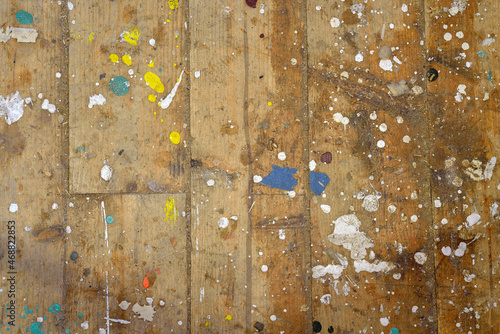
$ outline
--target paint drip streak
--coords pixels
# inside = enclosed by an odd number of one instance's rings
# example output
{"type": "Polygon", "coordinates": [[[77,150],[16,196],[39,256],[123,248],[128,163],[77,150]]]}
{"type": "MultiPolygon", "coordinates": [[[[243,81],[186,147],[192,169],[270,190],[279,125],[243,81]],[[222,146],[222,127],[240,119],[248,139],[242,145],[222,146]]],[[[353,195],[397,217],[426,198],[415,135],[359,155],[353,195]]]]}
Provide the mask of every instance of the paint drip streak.
{"type": "Polygon", "coordinates": [[[247,27],[247,19],[245,15],[243,34],[244,32],[244,108],[243,112],[244,122],[244,128],[248,161],[248,173],[249,177],[248,182],[248,192],[247,196],[248,204],[248,219],[246,245],[246,260],[247,262],[246,283],[247,288],[246,293],[245,328],[252,328],[251,322],[252,288],[252,257],[247,256],[252,254],[252,238],[251,209],[253,205],[253,174],[251,148],[250,144],[249,113],[248,114],[249,102],[249,51],[247,27]]]}
{"type": "MultiPolygon", "coordinates": [[[[107,318],[106,322],[107,328],[107,334],[111,333],[110,332],[110,320],[109,295],[108,273],[107,269],[105,272],[106,278],[106,314],[107,318]]],[[[106,215],[104,201],[101,201],[101,214],[103,222],[105,226],[105,235],[106,247],[109,253],[108,234],[108,224],[106,221],[106,215]]],[[[106,264],[107,265],[108,264],[108,260],[107,259],[106,264]]]]}

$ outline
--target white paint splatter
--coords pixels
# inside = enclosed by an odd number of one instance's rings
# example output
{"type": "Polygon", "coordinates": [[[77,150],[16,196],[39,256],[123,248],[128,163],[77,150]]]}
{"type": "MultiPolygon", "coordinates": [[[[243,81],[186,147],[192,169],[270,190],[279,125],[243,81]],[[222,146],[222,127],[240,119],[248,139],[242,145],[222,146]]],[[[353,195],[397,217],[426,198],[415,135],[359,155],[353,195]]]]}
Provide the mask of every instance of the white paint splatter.
{"type": "Polygon", "coordinates": [[[493,171],[496,164],[496,157],[492,157],[488,162],[485,167],[484,172],[484,179],[486,180],[490,180],[493,174],[493,171]]]}
{"type": "Polygon", "coordinates": [[[68,8],[69,10],[73,10],[74,8],[74,7],[73,3],[68,1],[68,8]]]}
{"type": "Polygon", "coordinates": [[[462,257],[465,253],[466,247],[467,249],[467,244],[465,242],[461,242],[459,245],[459,247],[455,250],[454,255],[458,257],[462,257]]]}
{"type": "Polygon", "coordinates": [[[376,195],[371,194],[364,197],[363,201],[362,206],[366,211],[370,212],[374,212],[378,210],[379,206],[379,201],[378,203],[379,197],[376,195]]]}
{"type": "Polygon", "coordinates": [[[87,330],[89,327],[88,321],[85,321],[81,323],[81,326],[83,330],[87,330]]]}
{"type": "Polygon", "coordinates": [[[321,210],[325,213],[329,213],[331,212],[331,208],[330,205],[325,204],[321,204],[323,205],[320,205],[321,210]]]}
{"type": "Polygon", "coordinates": [[[100,175],[103,180],[108,181],[111,179],[113,173],[113,169],[108,165],[104,165],[101,169],[100,175]]]}
{"type": "Polygon", "coordinates": [[[336,28],[340,26],[340,20],[338,18],[334,17],[333,16],[330,20],[330,26],[331,24],[332,28],[336,28]]]}
{"type": "Polygon", "coordinates": [[[172,102],[172,101],[175,96],[179,86],[182,80],[182,77],[184,73],[184,70],[182,70],[182,71],[179,78],[171,91],[164,99],[160,100],[160,105],[162,109],[167,109],[170,105],[172,102]]]}
{"type": "Polygon", "coordinates": [[[141,318],[145,320],[143,321],[153,321],[153,317],[156,312],[153,307],[155,306],[147,305],[142,306],[137,303],[136,302],[133,306],[132,311],[137,314],[138,314],[138,318],[141,318]]]}
{"type": "Polygon", "coordinates": [[[149,40],[149,44],[153,47],[155,47],[156,42],[155,39],[154,40],[153,38],[149,40]]]}
{"type": "Polygon", "coordinates": [[[279,239],[284,240],[285,240],[286,236],[285,234],[285,230],[283,229],[279,229],[279,239]]]}
{"type": "Polygon", "coordinates": [[[317,165],[315,161],[316,160],[311,160],[309,163],[309,167],[310,171],[314,171],[317,165]]]}
{"type": "Polygon", "coordinates": [[[338,219],[333,221],[335,225],[334,233],[328,236],[329,241],[337,245],[342,246],[346,249],[351,251],[351,255],[352,259],[363,259],[367,254],[366,249],[374,246],[373,242],[368,238],[367,238],[365,233],[358,230],[361,225],[361,223],[355,214],[340,216],[338,219]]]}
{"type": "Polygon", "coordinates": [[[421,265],[423,265],[427,260],[427,255],[425,253],[421,252],[418,252],[414,254],[414,258],[417,263],[421,265]]]}
{"type": "Polygon", "coordinates": [[[268,270],[268,266],[266,265],[262,265],[261,268],[262,273],[263,272],[267,272],[268,270]]]}
{"type": "Polygon", "coordinates": [[[349,123],[349,119],[348,117],[344,117],[341,113],[338,112],[333,115],[333,120],[338,123],[343,123],[341,124],[347,125],[349,123]]]}
{"type": "Polygon", "coordinates": [[[3,33],[3,28],[0,28],[0,42],[6,43],[10,38],[17,39],[17,42],[24,43],[35,43],[38,35],[37,31],[35,29],[23,28],[6,27],[5,33],[3,33]]]}
{"type": "Polygon", "coordinates": [[[364,58],[362,54],[360,53],[358,53],[355,57],[355,61],[358,62],[362,62],[364,58]]]}
{"type": "Polygon", "coordinates": [[[465,225],[469,228],[471,227],[480,221],[481,217],[477,212],[474,212],[466,218],[467,221],[465,225]]]}
{"type": "Polygon", "coordinates": [[[380,68],[381,68],[386,71],[391,71],[393,68],[393,64],[391,60],[389,59],[381,59],[379,63],[380,68]]]}
{"type": "Polygon", "coordinates": [[[408,10],[408,6],[406,4],[402,4],[401,10],[404,12],[407,12],[408,10]]]}
{"type": "Polygon", "coordinates": [[[450,256],[452,252],[452,251],[451,247],[447,246],[444,247],[443,246],[441,250],[443,254],[443,255],[448,256],[450,256]]]}
{"type": "Polygon", "coordinates": [[[201,71],[195,71],[194,74],[195,78],[199,78],[201,75],[201,71]]]}
{"type": "Polygon", "coordinates": [[[96,94],[94,95],[89,97],[89,101],[88,108],[91,108],[96,105],[104,105],[106,101],[106,100],[102,94],[96,94]]]}
{"type": "Polygon", "coordinates": [[[69,234],[73,231],[72,230],[70,226],[66,226],[66,233],[69,234]]]}
{"type": "Polygon", "coordinates": [[[382,317],[384,318],[380,318],[380,323],[384,326],[388,326],[389,322],[389,318],[387,317],[382,317]]]}
{"type": "Polygon", "coordinates": [[[330,274],[332,275],[334,279],[338,279],[341,275],[343,271],[347,266],[347,264],[343,265],[336,265],[330,264],[325,267],[321,265],[318,265],[312,268],[312,277],[315,278],[319,278],[325,276],[326,274],[330,274]]]}
{"type": "Polygon", "coordinates": [[[390,271],[396,267],[393,263],[384,261],[378,261],[378,260],[372,263],[367,262],[369,261],[363,260],[356,260],[355,259],[354,264],[355,271],[359,273],[364,271],[372,273],[375,272],[382,272],[386,273],[390,271]]]}
{"type": "Polygon", "coordinates": [[[24,111],[23,109],[24,105],[24,101],[18,92],[9,95],[4,98],[4,97],[0,95],[0,116],[4,117],[8,125],[9,125],[19,120],[23,115],[24,111]]]}
{"type": "Polygon", "coordinates": [[[118,306],[123,310],[127,310],[128,308],[131,304],[131,303],[124,300],[124,301],[121,302],[118,306]]]}
{"type": "Polygon", "coordinates": [[[130,324],[131,322],[126,320],[120,319],[116,319],[105,317],[104,318],[104,319],[109,320],[109,321],[123,324],[130,324]]]}
{"type": "Polygon", "coordinates": [[[253,178],[254,183],[259,183],[261,182],[263,178],[259,175],[254,175],[253,178]]]}
{"type": "Polygon", "coordinates": [[[452,38],[453,37],[451,33],[447,32],[444,34],[444,38],[446,41],[450,41],[452,38]]]}
{"type": "Polygon", "coordinates": [[[284,161],[286,158],[287,157],[285,152],[279,152],[278,154],[278,158],[279,160],[284,161]]]}
{"type": "Polygon", "coordinates": [[[228,218],[224,217],[221,217],[218,222],[218,226],[221,228],[225,228],[228,227],[229,223],[229,222],[228,218]]]}
{"type": "Polygon", "coordinates": [[[56,106],[54,104],[50,104],[48,99],[44,99],[43,103],[42,103],[41,107],[43,110],[47,110],[51,113],[54,113],[56,110],[56,106]]]}
{"type": "Polygon", "coordinates": [[[321,302],[326,305],[329,305],[331,300],[331,294],[327,294],[323,295],[320,299],[321,302]]]}
{"type": "Polygon", "coordinates": [[[11,205],[10,203],[9,210],[12,214],[13,213],[18,211],[18,205],[14,203],[12,203],[11,205]]]}
{"type": "Polygon", "coordinates": [[[214,186],[215,182],[213,179],[208,179],[210,180],[207,180],[206,184],[209,186],[214,186]]]}

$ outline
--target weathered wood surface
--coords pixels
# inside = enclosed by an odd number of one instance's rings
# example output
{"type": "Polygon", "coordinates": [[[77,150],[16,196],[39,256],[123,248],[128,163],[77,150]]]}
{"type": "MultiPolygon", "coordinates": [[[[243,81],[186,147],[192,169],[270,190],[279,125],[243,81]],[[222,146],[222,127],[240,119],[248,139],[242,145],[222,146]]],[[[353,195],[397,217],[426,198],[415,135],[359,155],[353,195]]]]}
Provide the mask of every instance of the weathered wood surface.
{"type": "Polygon", "coordinates": [[[1,27],[35,28],[39,34],[35,43],[23,43],[13,38],[0,45],[1,99],[16,91],[25,99],[24,115],[11,125],[0,119],[1,206],[0,303],[5,310],[9,302],[8,221],[16,221],[16,325],[9,325],[8,311],[0,314],[0,332],[103,333],[500,333],[498,316],[499,288],[498,143],[499,3],[493,0],[359,1],[175,1],[39,1],[0,1],[1,27]],[[105,165],[114,170],[108,181],[101,172],[105,165]],[[173,100],[165,110],[158,104],[169,95],[173,100]],[[33,23],[27,22],[20,10],[33,14],[33,23]],[[119,75],[131,85],[115,85],[119,75]]]}

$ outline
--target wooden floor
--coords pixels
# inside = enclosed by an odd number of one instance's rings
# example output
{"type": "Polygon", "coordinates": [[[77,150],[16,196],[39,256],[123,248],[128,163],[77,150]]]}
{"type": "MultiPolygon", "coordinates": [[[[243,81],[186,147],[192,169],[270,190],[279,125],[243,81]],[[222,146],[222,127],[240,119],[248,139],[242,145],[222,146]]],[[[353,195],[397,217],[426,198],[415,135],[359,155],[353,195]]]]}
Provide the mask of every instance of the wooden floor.
{"type": "Polygon", "coordinates": [[[387,333],[500,333],[500,173],[496,164],[500,151],[500,35],[500,2],[496,0],[206,0],[0,0],[0,248],[0,333],[387,333]]]}

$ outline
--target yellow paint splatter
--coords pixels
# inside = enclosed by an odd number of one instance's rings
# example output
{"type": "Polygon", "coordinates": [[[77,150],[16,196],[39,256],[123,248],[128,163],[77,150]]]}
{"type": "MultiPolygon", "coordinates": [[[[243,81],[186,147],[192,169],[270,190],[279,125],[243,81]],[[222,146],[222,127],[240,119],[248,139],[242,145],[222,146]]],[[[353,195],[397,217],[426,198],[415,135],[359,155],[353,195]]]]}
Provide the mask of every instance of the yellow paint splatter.
{"type": "Polygon", "coordinates": [[[156,96],[152,94],[148,95],[148,100],[152,102],[155,102],[156,98],[156,96]]]}
{"type": "Polygon", "coordinates": [[[93,32],[88,36],[87,40],[88,42],[92,42],[94,38],[94,32],[93,32]]]}
{"type": "Polygon", "coordinates": [[[168,2],[170,9],[174,10],[178,8],[179,4],[179,1],[177,0],[168,0],[168,2]]]}
{"type": "Polygon", "coordinates": [[[270,106],[272,106],[272,102],[269,101],[268,104],[270,106]]]}
{"type": "Polygon", "coordinates": [[[153,89],[159,93],[165,92],[164,91],[165,88],[160,79],[157,75],[149,71],[144,75],[144,78],[147,84],[153,89]]]}
{"type": "Polygon", "coordinates": [[[225,318],[225,320],[229,320],[227,321],[232,320],[232,316],[231,315],[227,315],[225,318]]]}
{"type": "Polygon", "coordinates": [[[110,60],[114,63],[118,63],[119,59],[118,55],[114,54],[111,54],[109,57],[110,60]]]}
{"type": "Polygon", "coordinates": [[[131,45],[137,45],[140,35],[140,29],[136,28],[132,28],[127,31],[122,32],[121,37],[127,42],[131,45]]]}
{"type": "Polygon", "coordinates": [[[147,65],[147,66],[152,68],[153,66],[154,68],[154,62],[152,59],[147,65]]]}
{"type": "Polygon", "coordinates": [[[176,203],[174,199],[171,195],[165,205],[164,211],[166,215],[165,220],[164,218],[165,223],[168,219],[171,223],[171,225],[174,225],[175,220],[176,221],[178,214],[177,210],[175,206],[176,203]]]}
{"type": "Polygon", "coordinates": [[[206,327],[208,327],[212,324],[208,321],[206,321],[205,324],[206,327]]]}
{"type": "Polygon", "coordinates": [[[122,59],[124,63],[128,66],[130,66],[132,64],[132,60],[131,55],[126,54],[122,56],[122,59]]]}
{"type": "Polygon", "coordinates": [[[181,138],[179,133],[175,131],[174,131],[170,133],[169,138],[172,143],[177,145],[178,143],[179,145],[180,141],[181,138]]]}

